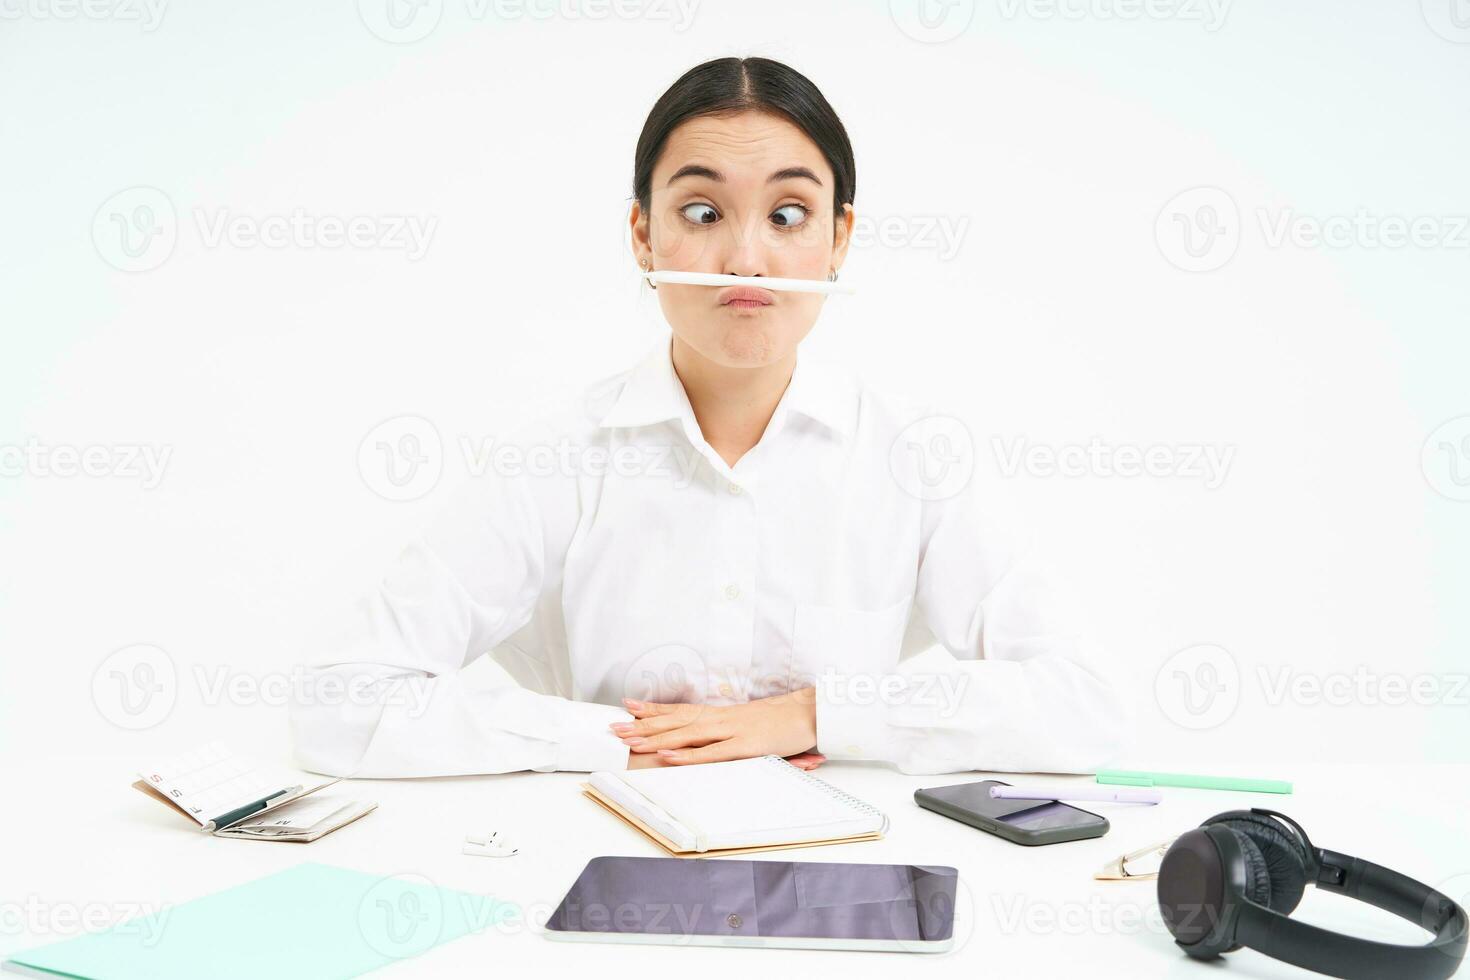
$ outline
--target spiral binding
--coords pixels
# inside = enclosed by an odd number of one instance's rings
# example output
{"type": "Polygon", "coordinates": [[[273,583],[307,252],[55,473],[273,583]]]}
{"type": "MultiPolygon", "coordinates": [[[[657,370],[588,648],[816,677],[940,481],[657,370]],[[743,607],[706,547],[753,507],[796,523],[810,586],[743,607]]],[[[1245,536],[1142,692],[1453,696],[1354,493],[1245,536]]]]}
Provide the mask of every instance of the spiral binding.
{"type": "Polygon", "coordinates": [[[783,758],[775,755],[766,755],[765,759],[777,763],[802,779],[859,812],[879,816],[882,822],[879,834],[887,833],[889,825],[889,817],[874,806],[828,783],[809,772],[792,765],[783,758]]]}

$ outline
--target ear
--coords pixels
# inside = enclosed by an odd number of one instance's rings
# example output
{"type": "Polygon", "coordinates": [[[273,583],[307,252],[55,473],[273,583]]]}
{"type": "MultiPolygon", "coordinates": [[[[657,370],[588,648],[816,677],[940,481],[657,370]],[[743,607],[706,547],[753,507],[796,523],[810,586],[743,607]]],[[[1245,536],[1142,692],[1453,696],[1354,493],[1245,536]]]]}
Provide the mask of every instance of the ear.
{"type": "Polygon", "coordinates": [[[635,262],[641,267],[646,263],[652,263],[652,249],[648,217],[637,200],[633,200],[629,215],[630,238],[635,262]]]}
{"type": "Polygon", "coordinates": [[[844,263],[852,238],[852,232],[855,225],[855,213],[851,204],[843,204],[841,212],[834,215],[834,234],[832,268],[838,271],[844,263]]]}

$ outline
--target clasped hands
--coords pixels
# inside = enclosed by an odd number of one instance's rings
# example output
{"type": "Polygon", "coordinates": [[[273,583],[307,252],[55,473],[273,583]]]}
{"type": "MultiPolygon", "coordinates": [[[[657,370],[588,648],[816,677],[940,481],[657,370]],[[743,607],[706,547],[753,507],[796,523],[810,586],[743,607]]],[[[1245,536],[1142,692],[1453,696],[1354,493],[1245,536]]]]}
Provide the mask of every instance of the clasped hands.
{"type": "Polygon", "coordinates": [[[826,758],[816,751],[816,712],[814,688],[805,688],[789,693],[733,705],[669,704],[624,699],[624,704],[636,721],[610,724],[611,729],[630,749],[628,769],[725,761],[776,754],[802,769],[814,769],[826,758]]]}

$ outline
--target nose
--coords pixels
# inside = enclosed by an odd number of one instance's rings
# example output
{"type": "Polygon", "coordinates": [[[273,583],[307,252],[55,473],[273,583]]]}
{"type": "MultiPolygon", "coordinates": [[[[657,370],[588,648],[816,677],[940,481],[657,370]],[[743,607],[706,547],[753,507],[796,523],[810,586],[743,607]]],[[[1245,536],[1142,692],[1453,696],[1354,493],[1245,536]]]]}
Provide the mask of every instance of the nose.
{"type": "Polygon", "coordinates": [[[729,243],[726,257],[721,271],[727,274],[746,276],[769,275],[769,266],[766,253],[766,244],[759,233],[760,229],[758,223],[753,227],[742,227],[732,220],[727,226],[733,230],[733,241],[729,243]]]}

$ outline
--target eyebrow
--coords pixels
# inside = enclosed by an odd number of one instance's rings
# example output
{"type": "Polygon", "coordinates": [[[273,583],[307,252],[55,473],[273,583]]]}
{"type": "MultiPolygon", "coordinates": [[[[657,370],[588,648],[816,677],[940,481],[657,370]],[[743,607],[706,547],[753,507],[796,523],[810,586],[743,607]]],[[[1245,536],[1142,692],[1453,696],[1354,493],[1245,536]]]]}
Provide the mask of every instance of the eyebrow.
{"type": "MultiPolygon", "coordinates": [[[[689,164],[682,167],[671,176],[665,186],[672,185],[675,181],[685,177],[702,177],[718,182],[724,182],[725,178],[722,173],[709,167],[697,164],[689,164]]],[[[793,166],[774,171],[767,179],[767,184],[789,179],[808,179],[820,187],[822,183],[818,176],[809,168],[801,166],[793,166]]]]}

